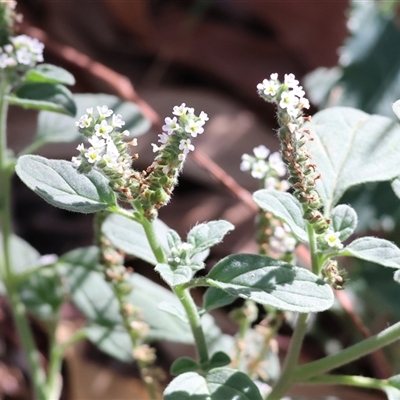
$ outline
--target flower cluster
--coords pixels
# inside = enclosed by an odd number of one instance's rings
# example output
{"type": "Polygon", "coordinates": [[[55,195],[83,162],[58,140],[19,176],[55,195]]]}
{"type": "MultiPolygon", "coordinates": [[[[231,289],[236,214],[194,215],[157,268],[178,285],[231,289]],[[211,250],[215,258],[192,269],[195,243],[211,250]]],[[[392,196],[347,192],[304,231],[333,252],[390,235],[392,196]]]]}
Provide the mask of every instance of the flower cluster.
{"type": "Polygon", "coordinates": [[[29,67],[34,67],[39,62],[43,62],[43,55],[44,45],[39,41],[26,35],[21,35],[9,38],[10,43],[6,44],[0,48],[0,69],[4,69],[16,67],[20,67],[24,68],[29,67]]]}
{"type": "Polygon", "coordinates": [[[121,116],[105,106],[97,107],[97,115],[95,115],[93,108],[86,109],[86,114],[80,117],[76,124],[79,130],[88,140],[90,146],[86,148],[83,143],[79,144],[77,148],[80,154],[72,158],[72,162],[77,166],[80,172],[89,172],[93,167],[97,167],[110,181],[110,185],[120,196],[122,200],[133,200],[132,189],[138,186],[136,176],[131,176],[134,172],[131,167],[132,160],[138,156],[131,156],[129,147],[137,145],[135,139],[129,142],[123,140],[129,135],[129,131],[121,129],[125,124],[121,116]]]}
{"type": "Polygon", "coordinates": [[[153,162],[145,171],[139,172],[132,168],[132,161],[138,158],[138,154],[130,155],[130,146],[136,146],[136,139],[127,142],[123,140],[129,135],[129,131],[122,129],[125,124],[121,116],[106,106],[98,107],[96,116],[92,107],[88,108],[85,114],[78,119],[76,125],[81,133],[88,138],[90,146],[86,147],[82,142],[77,148],[80,154],[71,159],[80,172],[88,172],[94,167],[101,171],[109,180],[111,188],[116,192],[121,200],[132,202],[143,209],[145,216],[151,220],[156,217],[158,209],[167,203],[177,182],[177,178],[188,153],[194,149],[191,139],[204,132],[203,126],[208,119],[207,115],[202,111],[199,117],[194,114],[194,109],[182,105],[173,107],[174,118],[166,117],[163,132],[159,135],[159,144],[152,144],[153,150],[157,154],[153,162]]]}
{"type": "Polygon", "coordinates": [[[249,171],[253,177],[262,181],[263,183],[263,187],[267,189],[274,189],[282,191],[287,191],[289,187],[288,181],[280,179],[286,175],[286,167],[279,152],[271,153],[269,149],[263,145],[261,145],[253,149],[254,156],[247,154],[242,154],[242,161],[239,168],[243,171],[249,171]]]}
{"type": "Polygon", "coordinates": [[[309,108],[309,102],[304,96],[304,91],[295,78],[293,74],[285,74],[283,83],[279,82],[277,74],[271,74],[270,79],[266,79],[257,86],[258,93],[265,100],[276,104],[278,109],[277,115],[280,128],[278,133],[281,144],[281,148],[282,158],[288,168],[289,180],[293,187],[295,197],[303,204],[304,218],[314,226],[315,231],[319,234],[323,234],[329,228],[330,220],[325,218],[320,211],[322,204],[322,200],[316,190],[315,181],[321,177],[316,171],[316,165],[310,162],[311,157],[308,153],[306,147],[306,141],[312,139],[310,132],[304,126],[305,122],[310,121],[312,118],[303,115],[303,108],[309,108]]]}
{"type": "Polygon", "coordinates": [[[159,136],[159,144],[152,144],[153,150],[157,154],[153,163],[142,175],[140,183],[140,202],[148,219],[153,219],[156,215],[158,209],[168,203],[187,155],[189,152],[194,150],[192,139],[203,133],[204,129],[203,127],[208,118],[207,114],[203,112],[196,116],[193,108],[188,107],[184,103],[173,108],[173,113],[174,117],[169,117],[165,118],[165,123],[162,127],[163,131],[159,136]]]}

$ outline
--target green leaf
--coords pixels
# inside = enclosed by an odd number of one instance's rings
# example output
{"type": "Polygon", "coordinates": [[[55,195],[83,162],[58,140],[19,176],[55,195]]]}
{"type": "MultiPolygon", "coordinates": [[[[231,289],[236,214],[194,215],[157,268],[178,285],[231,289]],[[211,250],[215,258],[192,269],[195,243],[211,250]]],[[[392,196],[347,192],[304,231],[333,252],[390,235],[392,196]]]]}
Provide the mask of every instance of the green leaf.
{"type": "Polygon", "coordinates": [[[227,368],[217,368],[208,372],[207,375],[203,376],[195,372],[188,372],[178,376],[168,385],[164,392],[164,400],[262,400],[259,390],[252,380],[245,374],[239,371],[227,368]]]}
{"type": "Polygon", "coordinates": [[[64,300],[64,292],[61,284],[59,275],[54,267],[52,268],[41,268],[28,276],[28,279],[23,282],[19,286],[19,290],[21,299],[26,306],[29,312],[35,315],[42,320],[54,320],[57,316],[59,310],[64,300]]]}
{"type": "Polygon", "coordinates": [[[64,86],[59,84],[41,83],[25,83],[11,96],[6,96],[11,105],[16,105],[28,109],[45,110],[73,116],[75,116],[77,111],[75,102],[72,93],[64,86]]]}
{"type": "MultiPolygon", "coordinates": [[[[111,242],[115,246],[123,251],[127,254],[137,257],[153,265],[158,263],[149,244],[144,230],[141,224],[119,215],[113,214],[112,213],[102,225],[102,232],[111,242]]],[[[156,219],[153,223],[159,243],[163,249],[165,254],[169,253],[169,249],[167,239],[167,233],[169,229],[162,221],[156,219]]]]}
{"type": "Polygon", "coordinates": [[[317,113],[308,125],[315,139],[307,144],[308,149],[318,170],[322,175],[322,179],[317,180],[317,190],[324,202],[325,211],[328,215],[332,209],[338,202],[346,190],[356,185],[368,182],[374,182],[390,180],[400,175],[400,164],[397,157],[400,152],[400,128],[399,124],[386,117],[368,114],[356,109],[341,107],[332,107],[317,113]]]}
{"type": "Polygon", "coordinates": [[[294,196],[288,193],[281,192],[274,190],[263,189],[255,192],[253,195],[254,200],[259,207],[265,211],[271,212],[274,216],[282,220],[288,225],[295,236],[303,243],[308,243],[308,235],[306,231],[306,225],[303,216],[302,206],[294,196]]]}
{"type": "Polygon", "coordinates": [[[352,256],[364,260],[388,267],[396,268],[400,268],[400,249],[392,243],[384,239],[373,237],[364,237],[355,240],[338,253],[341,256],[352,256]]]}
{"type": "Polygon", "coordinates": [[[43,63],[37,65],[31,69],[25,74],[24,78],[26,82],[37,83],[64,84],[62,85],[74,85],[75,81],[74,77],[71,73],[64,69],[60,67],[51,64],[47,64],[43,63]]]}
{"type": "Polygon", "coordinates": [[[208,249],[221,242],[227,233],[234,229],[234,226],[230,223],[226,221],[222,220],[213,221],[197,225],[191,229],[187,236],[187,242],[194,246],[194,252],[199,253],[204,251],[208,249]]]}
{"type": "MultiPolygon", "coordinates": [[[[39,265],[40,253],[35,249],[27,242],[21,238],[15,235],[11,235],[10,244],[10,253],[12,270],[14,275],[18,276],[31,269],[39,265]]],[[[0,277],[0,294],[5,294],[5,288],[1,280],[1,275],[0,277]]],[[[2,234],[0,230],[0,253],[3,254],[3,245],[2,234]]]]}
{"type": "Polygon", "coordinates": [[[182,245],[182,241],[179,235],[175,230],[171,229],[169,229],[167,233],[167,239],[168,245],[170,250],[174,248],[176,249],[180,249],[182,245]]]}
{"type": "Polygon", "coordinates": [[[174,376],[176,376],[187,372],[196,371],[200,369],[200,365],[194,360],[188,357],[180,357],[173,362],[171,366],[170,373],[174,376]]]}
{"type": "Polygon", "coordinates": [[[216,368],[223,367],[230,364],[231,363],[231,359],[230,358],[225,352],[221,351],[216,351],[211,357],[208,365],[208,369],[212,369],[216,368]]]}
{"type": "Polygon", "coordinates": [[[182,307],[178,307],[177,304],[173,304],[163,301],[158,304],[158,308],[161,310],[166,312],[176,317],[185,323],[188,323],[188,319],[182,307]]]}
{"type": "Polygon", "coordinates": [[[346,240],[354,231],[356,229],[358,220],[357,215],[354,209],[348,205],[340,204],[334,208],[330,217],[332,218],[332,227],[335,232],[339,233],[339,237],[340,241],[346,240]]]}
{"type": "MultiPolygon", "coordinates": [[[[98,105],[106,105],[116,113],[121,115],[126,123],[123,127],[130,131],[131,136],[138,136],[147,132],[150,127],[150,121],[145,118],[140,111],[137,105],[131,102],[123,101],[115,96],[103,94],[74,94],[74,98],[77,108],[76,116],[80,116],[86,114],[86,109],[98,105]]],[[[68,142],[81,141],[84,137],[79,133],[75,123],[76,118],[45,111],[39,113],[37,130],[35,140],[42,145],[47,143],[60,142],[68,142]]]]}
{"type": "Polygon", "coordinates": [[[208,312],[214,309],[226,306],[234,302],[238,297],[237,295],[232,295],[221,289],[213,287],[208,287],[203,296],[203,305],[204,309],[208,312]]]}
{"type": "Polygon", "coordinates": [[[115,196],[108,184],[108,181],[101,173],[94,170],[87,174],[80,174],[72,163],[64,160],[49,160],[43,157],[34,155],[27,155],[19,157],[16,167],[16,172],[22,181],[32,190],[46,201],[56,207],[76,212],[87,213],[93,213],[107,208],[115,204],[115,196]]]}
{"type": "MultiPolygon", "coordinates": [[[[89,339],[102,350],[115,357],[124,361],[133,360],[130,338],[124,327],[119,311],[118,303],[110,283],[106,282],[101,272],[102,268],[98,263],[98,250],[93,246],[72,251],[59,258],[59,270],[75,304],[89,321],[90,329],[86,331],[89,339]]],[[[133,288],[132,292],[127,296],[127,301],[139,309],[144,321],[150,326],[150,331],[146,339],[150,341],[157,340],[165,340],[189,344],[193,344],[193,337],[189,325],[175,316],[160,310],[158,306],[160,302],[166,301],[178,309],[183,309],[180,303],[172,292],[144,277],[138,274],[132,274],[129,281],[133,288]]]]}
{"type": "Polygon", "coordinates": [[[164,281],[172,288],[179,285],[189,282],[193,277],[194,273],[193,269],[188,266],[179,266],[173,269],[172,267],[167,264],[157,264],[155,269],[161,276],[164,281]]]}
{"type": "Polygon", "coordinates": [[[305,313],[324,311],[332,306],[334,299],[332,289],[324,282],[311,272],[303,268],[296,267],[279,260],[264,256],[251,254],[237,254],[228,256],[217,263],[208,275],[207,282],[212,286],[225,290],[230,294],[253,300],[258,303],[271,306],[281,310],[305,313]]]}
{"type": "Polygon", "coordinates": [[[388,400],[398,400],[400,397],[400,375],[396,375],[391,377],[387,380],[388,385],[384,387],[384,390],[388,398],[388,400]]]}
{"type": "Polygon", "coordinates": [[[125,328],[120,325],[110,326],[104,326],[93,323],[89,323],[84,329],[87,336],[87,339],[97,346],[101,351],[123,362],[133,362],[132,344],[131,339],[125,328]]]}

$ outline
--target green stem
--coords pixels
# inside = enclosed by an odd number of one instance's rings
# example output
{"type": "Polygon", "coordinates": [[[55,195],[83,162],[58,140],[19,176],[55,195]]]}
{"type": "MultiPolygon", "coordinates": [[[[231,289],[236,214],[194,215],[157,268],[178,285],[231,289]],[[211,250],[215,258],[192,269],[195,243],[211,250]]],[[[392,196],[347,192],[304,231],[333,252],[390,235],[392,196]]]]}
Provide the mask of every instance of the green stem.
{"type": "Polygon", "coordinates": [[[4,281],[6,288],[16,326],[29,367],[32,381],[35,398],[39,400],[46,400],[45,385],[46,380],[44,370],[40,362],[39,354],[35,345],[31,330],[26,315],[26,309],[20,298],[11,263],[11,237],[12,233],[11,214],[11,181],[13,160],[10,160],[7,151],[7,146],[6,131],[8,104],[4,96],[10,91],[4,78],[0,85],[0,223],[2,234],[2,260],[0,264],[2,268],[0,275],[4,281]]]}
{"type": "Polygon", "coordinates": [[[307,227],[307,231],[309,239],[309,246],[311,258],[312,271],[315,275],[319,276],[320,272],[320,265],[318,259],[317,248],[316,237],[314,229],[312,225],[307,222],[306,223],[307,227]]]}
{"type": "Polygon", "coordinates": [[[301,382],[309,379],[315,376],[323,374],[329,371],[349,363],[390,344],[400,338],[400,322],[397,323],[375,335],[341,351],[339,353],[325,357],[321,359],[296,368],[294,372],[294,377],[297,382],[301,382]]]}
{"type": "Polygon", "coordinates": [[[209,356],[206,342],[205,337],[201,323],[201,319],[195,303],[193,299],[190,294],[189,290],[181,286],[177,286],[173,288],[174,292],[177,296],[185,310],[187,315],[188,319],[194,338],[198,354],[200,365],[206,368],[209,361],[209,356]]]}
{"type": "Polygon", "coordinates": [[[306,381],[301,384],[321,384],[338,385],[353,386],[362,388],[371,389],[384,390],[384,388],[388,386],[383,380],[360,376],[338,375],[324,375],[320,376],[314,377],[306,381]]]}
{"type": "Polygon", "coordinates": [[[295,383],[293,377],[293,373],[296,366],[301,349],[303,340],[307,327],[307,320],[308,314],[299,314],[290,344],[288,352],[286,356],[281,375],[274,386],[273,389],[266,398],[268,400],[280,400],[291,386],[295,383]]]}
{"type": "Polygon", "coordinates": [[[141,222],[142,225],[145,231],[148,241],[156,259],[158,263],[166,263],[166,259],[163,251],[160,245],[152,222],[145,218],[143,218],[141,222]]]}

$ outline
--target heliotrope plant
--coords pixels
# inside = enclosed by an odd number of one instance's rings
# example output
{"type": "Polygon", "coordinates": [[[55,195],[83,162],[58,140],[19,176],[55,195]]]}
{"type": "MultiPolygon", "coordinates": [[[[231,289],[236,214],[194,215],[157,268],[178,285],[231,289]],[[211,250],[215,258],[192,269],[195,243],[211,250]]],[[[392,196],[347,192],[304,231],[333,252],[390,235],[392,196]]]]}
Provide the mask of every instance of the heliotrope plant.
{"type": "MultiPolygon", "coordinates": [[[[105,96],[71,96],[63,84],[73,84],[73,78],[63,69],[41,63],[43,46],[33,38],[14,35],[12,27],[17,18],[11,2],[0,1],[1,140],[0,145],[0,220],[2,235],[0,274],[29,363],[34,399],[58,398],[61,389],[60,368],[65,349],[77,340],[87,338],[109,354],[124,361],[135,360],[152,400],[161,398],[162,373],[157,367],[157,356],[150,342],[160,339],[194,344],[197,350],[196,358],[182,357],[172,364],[171,373],[176,376],[164,389],[163,399],[240,400],[281,400],[294,384],[342,384],[384,390],[390,400],[400,397],[399,376],[385,380],[355,376],[330,375],[326,373],[393,342],[400,338],[400,322],[388,327],[379,334],[317,361],[298,366],[298,359],[306,331],[309,314],[328,310],[334,302],[334,290],[347,288],[339,257],[354,257],[399,270],[400,250],[391,242],[375,237],[352,238],[357,222],[356,212],[348,205],[338,203],[346,190],[360,183],[393,180],[394,192],[399,193],[400,125],[385,117],[373,116],[352,108],[331,108],[318,113],[312,118],[304,112],[310,107],[304,92],[293,74],[286,74],[281,82],[275,73],[256,87],[259,95],[276,106],[281,152],[272,153],[263,145],[256,147],[253,155],[244,154],[240,168],[260,181],[260,189],[253,194],[260,209],[257,223],[259,254],[230,254],[206,270],[206,259],[211,248],[221,242],[234,227],[226,220],[197,223],[184,239],[158,219],[158,210],[169,202],[187,156],[193,150],[195,138],[203,132],[208,116],[183,104],[174,107],[152,149],[155,155],[153,162],[143,171],[136,168],[136,136],[147,130],[148,124],[127,127],[122,109],[131,117],[132,105],[125,104],[120,111],[111,105],[115,99],[105,96]],[[55,258],[42,257],[25,242],[11,233],[10,184],[14,168],[23,182],[50,204],[69,211],[94,214],[94,246],[77,249],[55,258]],[[17,156],[12,155],[6,143],[6,119],[8,103],[39,109],[39,127],[34,142],[17,156]],[[87,324],[66,343],[57,343],[55,334],[61,305],[66,298],[71,299],[87,318],[87,324]],[[30,153],[45,143],[77,140],[77,130],[86,139],[71,160],[50,160],[30,153]],[[33,313],[47,325],[50,338],[48,369],[43,369],[26,318],[27,311],[33,313]],[[290,347],[280,373],[273,339],[288,311],[297,315],[290,347]],[[240,328],[236,339],[221,333],[209,311],[232,303],[239,296],[245,304],[231,313],[240,328]],[[126,264],[125,254],[140,258],[153,266],[170,289],[166,289],[133,272],[126,264]],[[310,268],[297,267],[296,246],[310,249],[310,268]],[[206,288],[201,304],[195,303],[190,291],[198,286],[206,288]],[[66,116],[55,117],[49,111],[74,115],[77,107],[79,111],[77,122],[66,116]],[[256,304],[262,305],[268,314],[260,323],[256,304]]],[[[398,270],[393,278],[400,281],[398,270]]]]}

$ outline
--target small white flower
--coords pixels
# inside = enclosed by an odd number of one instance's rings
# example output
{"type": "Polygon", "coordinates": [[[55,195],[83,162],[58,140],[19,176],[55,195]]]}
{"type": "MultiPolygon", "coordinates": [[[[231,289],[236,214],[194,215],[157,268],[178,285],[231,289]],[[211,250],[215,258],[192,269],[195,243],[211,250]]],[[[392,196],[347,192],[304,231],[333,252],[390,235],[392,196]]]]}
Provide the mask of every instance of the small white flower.
{"type": "Polygon", "coordinates": [[[304,108],[308,109],[310,108],[310,104],[308,99],[303,97],[299,100],[299,106],[300,108],[304,108]]]}
{"type": "Polygon", "coordinates": [[[153,149],[152,149],[154,153],[159,151],[159,150],[162,148],[157,145],[158,144],[151,143],[151,145],[153,149]]]}
{"type": "Polygon", "coordinates": [[[290,73],[291,74],[285,74],[284,79],[284,83],[290,88],[295,88],[297,85],[298,87],[299,82],[300,81],[296,80],[294,74],[290,73]]]}
{"type": "Polygon", "coordinates": [[[166,119],[165,117],[165,125],[162,126],[162,128],[168,135],[172,135],[174,131],[176,131],[180,127],[177,121],[177,118],[175,117],[171,118],[167,117],[166,119]]]}
{"type": "Polygon", "coordinates": [[[254,178],[259,179],[264,179],[269,170],[269,166],[267,162],[263,160],[257,160],[252,166],[251,174],[254,178]]]}
{"type": "Polygon", "coordinates": [[[104,139],[101,139],[95,135],[88,139],[89,142],[95,150],[101,150],[105,148],[106,143],[104,139]]]}
{"type": "Polygon", "coordinates": [[[125,121],[123,121],[122,116],[119,114],[113,114],[112,117],[112,121],[111,126],[115,127],[120,128],[125,125],[125,121]]]}
{"type": "Polygon", "coordinates": [[[284,109],[287,109],[288,113],[289,111],[289,110],[294,108],[295,107],[296,107],[299,102],[299,100],[293,93],[293,92],[284,91],[281,95],[281,99],[279,103],[279,106],[284,109]]]}
{"type": "Polygon", "coordinates": [[[262,145],[259,146],[254,148],[253,151],[254,154],[257,159],[266,159],[270,153],[270,151],[266,146],[262,145]]]}
{"type": "Polygon", "coordinates": [[[108,138],[107,141],[107,147],[106,154],[110,155],[112,157],[116,157],[116,159],[120,155],[118,150],[111,138],[108,138]]]}
{"type": "Polygon", "coordinates": [[[203,133],[204,131],[201,121],[195,121],[194,119],[190,119],[186,125],[185,127],[185,131],[191,135],[193,137],[197,137],[197,135],[203,133]]]}
{"type": "Polygon", "coordinates": [[[79,157],[73,156],[71,160],[73,164],[77,167],[79,167],[81,165],[82,161],[81,157],[77,156],[79,157]]]}
{"type": "Polygon", "coordinates": [[[194,150],[194,146],[191,144],[191,140],[189,139],[183,139],[180,141],[179,148],[185,155],[189,153],[189,152],[194,150]]]}
{"type": "Polygon", "coordinates": [[[286,167],[279,152],[275,152],[270,155],[270,156],[268,160],[270,164],[271,168],[275,170],[279,177],[285,176],[286,172],[286,167]]]}
{"type": "Polygon", "coordinates": [[[209,119],[208,115],[203,111],[202,110],[199,116],[200,121],[204,124],[204,123],[208,121],[209,119]]]}
{"type": "Polygon", "coordinates": [[[338,249],[342,249],[343,248],[343,244],[341,242],[339,238],[339,232],[334,232],[333,230],[329,229],[328,229],[324,235],[323,237],[324,239],[330,247],[338,249]]]}
{"type": "Polygon", "coordinates": [[[101,157],[98,150],[96,150],[92,147],[90,147],[85,154],[84,154],[87,159],[89,163],[93,164],[100,160],[101,158],[101,157]]]}
{"type": "Polygon", "coordinates": [[[34,58],[32,53],[26,48],[22,48],[16,51],[16,57],[19,64],[28,65],[30,65],[34,63],[34,58]]]}
{"type": "Polygon", "coordinates": [[[84,114],[86,115],[81,116],[79,120],[75,122],[76,126],[82,129],[89,128],[92,122],[92,118],[87,114],[84,114]]]}
{"type": "Polygon", "coordinates": [[[77,149],[81,154],[84,153],[85,149],[84,144],[82,143],[78,145],[77,148],[77,149]]]}
{"type": "Polygon", "coordinates": [[[264,184],[264,188],[267,189],[271,190],[272,189],[276,189],[279,182],[275,177],[269,177],[265,180],[264,184]]]}
{"type": "Polygon", "coordinates": [[[109,133],[111,133],[113,129],[113,127],[108,124],[106,120],[102,120],[100,124],[96,124],[94,128],[95,129],[95,133],[97,136],[101,136],[105,138],[107,138],[109,137],[109,133]]]}
{"type": "Polygon", "coordinates": [[[97,106],[97,109],[100,117],[104,117],[105,118],[111,116],[113,114],[113,110],[109,109],[108,106],[104,105],[102,106],[97,106]]]}
{"type": "Polygon", "coordinates": [[[167,143],[169,139],[169,135],[167,133],[163,133],[158,135],[159,139],[158,142],[162,144],[163,144],[167,143]]]}
{"type": "Polygon", "coordinates": [[[249,171],[251,168],[253,161],[254,163],[254,158],[251,156],[247,154],[243,154],[241,157],[242,160],[240,166],[240,170],[243,171],[249,171]]]}
{"type": "Polygon", "coordinates": [[[183,103],[179,106],[175,106],[174,105],[172,114],[177,116],[181,116],[186,115],[188,108],[187,108],[185,103],[183,103]]]}
{"type": "Polygon", "coordinates": [[[93,114],[93,107],[90,107],[86,109],[87,114],[90,116],[94,115],[93,114]]]}
{"type": "Polygon", "coordinates": [[[257,89],[263,94],[267,96],[275,96],[280,86],[279,82],[274,80],[270,80],[264,79],[262,83],[257,85],[257,89]]]}

